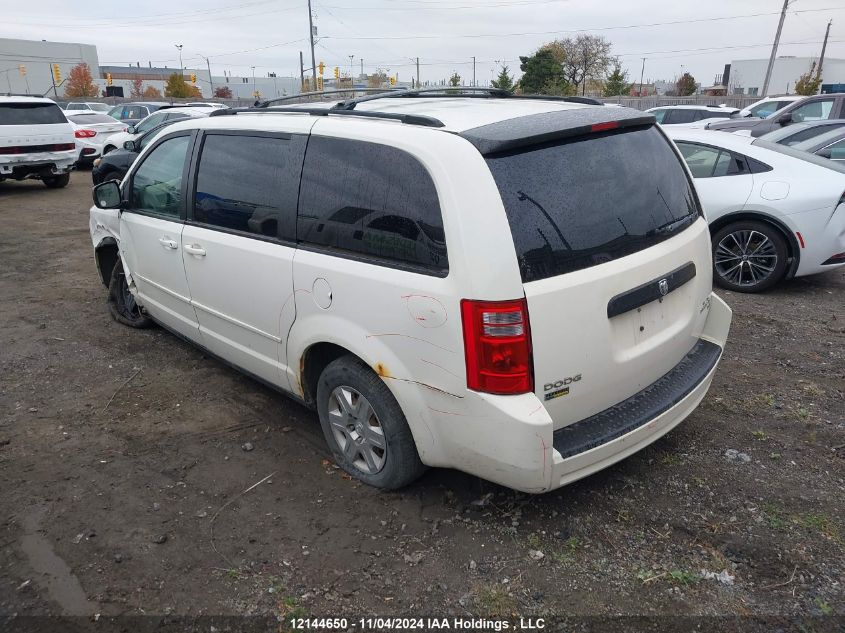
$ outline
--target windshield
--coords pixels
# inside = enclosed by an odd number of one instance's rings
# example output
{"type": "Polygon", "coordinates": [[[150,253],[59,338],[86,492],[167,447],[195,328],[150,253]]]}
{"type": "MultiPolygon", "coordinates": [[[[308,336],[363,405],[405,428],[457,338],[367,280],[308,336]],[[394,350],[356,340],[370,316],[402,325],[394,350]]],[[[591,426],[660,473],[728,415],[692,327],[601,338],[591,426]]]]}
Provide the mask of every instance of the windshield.
{"type": "Polygon", "coordinates": [[[66,117],[72,122],[79,125],[106,123],[115,123],[115,119],[105,114],[96,114],[93,113],[89,114],[70,114],[66,117]]]}
{"type": "Polygon", "coordinates": [[[488,157],[487,161],[500,192],[510,224],[523,281],[542,279],[605,263],[644,249],[671,237],[690,225],[699,217],[699,205],[682,161],[655,125],[556,142],[488,157]]]}
{"type": "Polygon", "coordinates": [[[845,133],[845,128],[839,127],[817,135],[811,138],[792,144],[793,149],[803,151],[812,151],[818,147],[824,147],[831,143],[841,139],[845,133]]]}
{"type": "Polygon", "coordinates": [[[68,122],[61,109],[54,102],[22,102],[20,103],[6,103],[0,104],[0,125],[59,124],[68,122]]]}

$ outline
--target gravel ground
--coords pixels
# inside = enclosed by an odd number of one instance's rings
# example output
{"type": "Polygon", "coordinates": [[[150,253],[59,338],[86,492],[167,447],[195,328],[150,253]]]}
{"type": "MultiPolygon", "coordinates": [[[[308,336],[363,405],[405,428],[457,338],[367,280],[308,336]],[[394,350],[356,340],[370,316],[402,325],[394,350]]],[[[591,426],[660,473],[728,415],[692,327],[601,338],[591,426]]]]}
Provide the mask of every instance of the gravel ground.
{"type": "Polygon", "coordinates": [[[314,413],[245,377],[159,329],[132,331],[109,319],[88,236],[89,174],[81,171],[66,190],[48,190],[36,182],[0,185],[0,615],[301,615],[610,616],[819,616],[815,627],[845,623],[845,529],[845,270],[791,281],[759,297],[721,293],[734,310],[734,324],[722,364],[703,404],[684,424],[646,450],[592,477],[541,497],[516,493],[455,471],[433,470],[410,488],[388,494],[361,485],[338,470],[330,460],[314,413]]]}

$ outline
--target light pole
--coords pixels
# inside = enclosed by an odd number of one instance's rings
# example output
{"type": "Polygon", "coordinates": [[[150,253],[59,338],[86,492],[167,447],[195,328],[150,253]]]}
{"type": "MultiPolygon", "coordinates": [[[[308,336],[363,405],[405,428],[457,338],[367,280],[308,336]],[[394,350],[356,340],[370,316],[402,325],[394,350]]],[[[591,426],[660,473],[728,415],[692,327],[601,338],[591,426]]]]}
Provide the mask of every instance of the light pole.
{"type": "Polygon", "coordinates": [[[214,97],[214,91],[213,80],[211,75],[210,64],[209,58],[204,56],[200,54],[200,58],[201,56],[206,62],[209,76],[209,80],[211,96],[214,97]]]}
{"type": "Polygon", "coordinates": [[[350,81],[351,83],[350,88],[354,88],[354,81],[353,76],[354,72],[353,67],[353,63],[354,55],[349,55],[350,63],[350,81]]]}
{"type": "Polygon", "coordinates": [[[184,67],[182,61],[182,53],[183,45],[181,44],[176,44],[175,47],[179,50],[180,70],[180,74],[182,74],[184,69],[184,67]]]}
{"type": "Polygon", "coordinates": [[[253,97],[257,98],[256,80],[255,75],[255,66],[252,66],[253,84],[253,97]]]}

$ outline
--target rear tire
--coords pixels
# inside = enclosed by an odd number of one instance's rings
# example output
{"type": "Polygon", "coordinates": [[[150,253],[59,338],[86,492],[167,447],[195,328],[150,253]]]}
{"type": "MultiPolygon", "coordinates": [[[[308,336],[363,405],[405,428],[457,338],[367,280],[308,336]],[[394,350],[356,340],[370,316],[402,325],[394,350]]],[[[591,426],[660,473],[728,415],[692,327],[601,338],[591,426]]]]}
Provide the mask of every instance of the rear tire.
{"type": "Polygon", "coordinates": [[[426,469],[419,457],[412,434],[400,406],[382,380],[365,364],[356,357],[349,355],[335,360],[325,368],[319,379],[317,389],[317,408],[323,432],[337,464],[352,476],[374,487],[385,489],[396,489],[408,485],[419,477],[426,469]]]}
{"type": "Polygon", "coordinates": [[[130,292],[122,266],[122,262],[118,260],[112,269],[109,286],[108,303],[110,314],[114,320],[129,327],[141,329],[151,327],[153,322],[135,301],[134,297],[130,292]]]}
{"type": "Polygon", "coordinates": [[[70,176],[69,174],[62,174],[62,175],[46,178],[43,179],[43,182],[46,187],[51,189],[62,188],[66,187],[69,184],[70,176]]]}
{"type": "Polygon", "coordinates": [[[773,286],[783,278],[787,269],[788,250],[786,240],[781,231],[768,223],[756,221],[739,221],[727,225],[712,236],[713,271],[714,281],[721,287],[732,291],[748,293],[760,292],[773,286]]]}

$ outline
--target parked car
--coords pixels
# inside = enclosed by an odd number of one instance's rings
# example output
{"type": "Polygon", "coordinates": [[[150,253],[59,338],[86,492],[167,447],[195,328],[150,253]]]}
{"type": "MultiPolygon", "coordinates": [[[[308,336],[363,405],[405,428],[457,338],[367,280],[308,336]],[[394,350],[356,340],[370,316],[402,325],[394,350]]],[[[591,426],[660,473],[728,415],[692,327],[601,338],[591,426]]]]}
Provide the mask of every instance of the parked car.
{"type": "Polygon", "coordinates": [[[828,271],[845,264],[845,167],[787,146],[745,136],[683,129],[670,132],[696,180],[696,187],[710,223],[712,237],[714,279],[721,287],[740,292],[758,292],[771,287],[783,279],[828,271]]]}
{"type": "Polygon", "coordinates": [[[73,127],[76,145],[79,150],[76,165],[91,165],[95,159],[102,154],[103,146],[106,138],[115,133],[125,130],[127,127],[107,115],[90,111],[67,112],[66,117],[73,127]]]}
{"type": "Polygon", "coordinates": [[[207,116],[217,108],[202,106],[164,106],[138,123],[127,127],[126,131],[117,133],[111,136],[106,140],[103,150],[105,154],[123,146],[126,141],[135,139],[143,133],[156,127],[164,122],[194,117],[202,117],[207,116]]]}
{"type": "Polygon", "coordinates": [[[833,119],[829,120],[813,121],[797,123],[778,129],[758,137],[764,140],[789,146],[793,146],[833,130],[842,128],[845,124],[845,119],[833,119]]]}
{"type": "Polygon", "coordinates": [[[749,134],[754,137],[758,137],[775,130],[800,122],[845,118],[845,94],[830,94],[806,97],[794,102],[770,115],[766,118],[759,119],[753,117],[711,122],[706,125],[706,129],[728,132],[749,134]]]}
{"type": "Polygon", "coordinates": [[[72,127],[59,107],[52,100],[41,97],[0,96],[0,181],[9,180],[39,179],[49,188],[62,188],[69,183],[69,174],[78,156],[72,127]]]}
{"type": "Polygon", "coordinates": [[[133,125],[157,110],[162,107],[169,105],[167,102],[133,102],[120,104],[108,111],[108,115],[128,125],[133,125]]]}
{"type": "Polygon", "coordinates": [[[347,101],[335,108],[230,109],[174,123],[143,150],[121,183],[112,180],[96,186],[90,224],[96,259],[115,320],[138,328],[157,322],[238,368],[315,408],[337,464],[359,480],[384,489],[409,484],[428,466],[453,467],[522,491],[544,492],[593,473],[652,443],[688,416],[707,392],[729,329],[731,309],[711,291],[710,237],[685,164],[651,116],[635,110],[561,101],[497,96],[489,101],[425,89],[347,101]]]}
{"type": "Polygon", "coordinates": [[[830,160],[843,162],[845,165],[845,127],[834,128],[821,135],[813,137],[799,143],[792,145],[793,149],[810,153],[830,160]]]}
{"type": "Polygon", "coordinates": [[[658,123],[663,125],[692,124],[696,122],[722,118],[727,119],[737,114],[740,109],[723,106],[695,105],[674,105],[657,107],[645,110],[656,118],[658,123]]]}
{"type": "Polygon", "coordinates": [[[182,119],[172,119],[162,123],[142,134],[134,140],[125,141],[123,147],[116,149],[93,161],[92,176],[93,185],[112,179],[122,180],[128,170],[138,155],[156,136],[162,129],[182,119]]]}
{"type": "Polygon", "coordinates": [[[68,114],[76,112],[94,112],[106,114],[112,109],[111,105],[105,103],[93,102],[68,102],[63,108],[68,114]]]}
{"type": "Polygon", "coordinates": [[[794,95],[790,96],[789,95],[774,97],[766,97],[752,104],[746,108],[741,109],[738,116],[743,117],[751,117],[764,118],[789,105],[804,98],[799,95],[794,95]]]}

